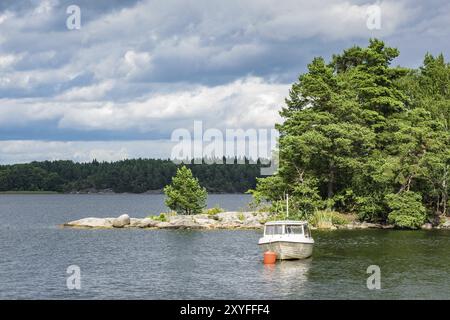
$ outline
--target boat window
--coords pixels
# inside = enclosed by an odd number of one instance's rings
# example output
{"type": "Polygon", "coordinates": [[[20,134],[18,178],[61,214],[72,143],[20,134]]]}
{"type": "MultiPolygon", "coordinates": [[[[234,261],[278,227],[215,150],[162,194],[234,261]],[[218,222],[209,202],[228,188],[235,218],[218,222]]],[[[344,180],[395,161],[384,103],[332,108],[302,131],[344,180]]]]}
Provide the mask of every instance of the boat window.
{"type": "Polygon", "coordinates": [[[282,226],[280,225],[269,225],[271,226],[266,226],[265,233],[267,235],[273,235],[282,234],[282,226]]]}
{"type": "Polygon", "coordinates": [[[310,231],[307,225],[304,225],[304,229],[305,237],[310,237],[310,231]]]}
{"type": "Polygon", "coordinates": [[[275,225],[277,226],[273,226],[275,227],[275,231],[274,234],[282,234],[283,232],[283,226],[281,225],[275,225]]]}
{"type": "Polygon", "coordinates": [[[303,229],[301,225],[287,225],[286,228],[286,234],[303,234],[303,229]]]}

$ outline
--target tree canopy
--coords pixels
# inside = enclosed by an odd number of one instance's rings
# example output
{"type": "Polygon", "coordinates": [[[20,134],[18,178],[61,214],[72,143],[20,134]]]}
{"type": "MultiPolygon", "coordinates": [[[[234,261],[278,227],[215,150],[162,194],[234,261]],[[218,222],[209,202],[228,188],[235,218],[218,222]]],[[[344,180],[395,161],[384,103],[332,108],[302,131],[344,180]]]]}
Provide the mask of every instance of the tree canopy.
{"type": "Polygon", "coordinates": [[[450,111],[450,64],[445,62],[443,55],[435,56],[426,53],[423,65],[418,70],[391,66],[392,61],[399,55],[398,49],[387,47],[381,40],[371,39],[367,47],[353,47],[333,56],[328,64],[322,57],[315,58],[308,66],[308,71],[300,75],[298,81],[293,84],[286,102],[280,113],[284,121],[276,126],[280,133],[279,148],[280,166],[276,176],[258,179],[257,189],[252,191],[257,200],[269,200],[276,208],[288,192],[290,196],[290,210],[303,217],[312,213],[316,210],[328,208],[342,212],[357,212],[361,220],[381,222],[390,221],[401,227],[417,228],[428,219],[432,222],[441,215],[448,214],[449,199],[450,143],[449,127],[450,111]]]}
{"type": "Polygon", "coordinates": [[[200,186],[198,179],[193,177],[192,171],[185,166],[177,169],[177,173],[172,179],[171,184],[165,187],[164,190],[166,197],[165,203],[170,209],[175,211],[179,214],[184,214],[188,215],[201,213],[206,206],[207,193],[206,189],[200,186]]]}
{"type": "MultiPolygon", "coordinates": [[[[49,161],[0,166],[0,191],[45,191],[68,192],[94,192],[108,189],[115,192],[143,193],[152,190],[162,190],[176,173],[178,165],[169,160],[151,159],[131,159],[114,162],[100,162],[95,160],[88,163],[78,163],[70,161],[49,161]]],[[[210,192],[217,193],[241,193],[256,187],[256,178],[260,176],[261,163],[251,164],[247,159],[244,164],[238,164],[237,159],[229,159],[222,162],[231,164],[187,164],[201,184],[210,192]]]]}

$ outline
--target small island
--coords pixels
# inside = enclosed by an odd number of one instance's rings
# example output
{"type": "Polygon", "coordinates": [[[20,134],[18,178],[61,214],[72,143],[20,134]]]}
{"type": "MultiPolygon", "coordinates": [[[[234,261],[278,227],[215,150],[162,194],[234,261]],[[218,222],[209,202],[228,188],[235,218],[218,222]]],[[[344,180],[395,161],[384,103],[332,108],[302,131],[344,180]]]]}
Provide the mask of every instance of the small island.
{"type": "MultiPolygon", "coordinates": [[[[370,39],[367,47],[353,46],[335,55],[328,61],[321,57],[313,58],[306,71],[293,83],[280,113],[282,121],[274,126],[280,136],[272,161],[277,169],[272,176],[262,177],[258,170],[264,167],[262,159],[245,159],[242,164],[230,158],[232,164],[208,157],[175,164],[168,160],[146,159],[125,160],[117,163],[101,163],[95,160],[89,164],[77,164],[65,161],[0,166],[0,192],[47,191],[84,193],[99,192],[130,192],[135,193],[158,192],[165,186],[166,206],[175,214],[169,219],[179,219],[183,215],[191,216],[205,214],[207,192],[252,193],[255,206],[242,211],[270,212],[268,219],[278,220],[286,218],[284,213],[289,210],[291,220],[308,220],[311,225],[331,229],[354,224],[411,229],[425,229],[444,228],[449,225],[450,150],[450,103],[450,65],[442,54],[434,55],[426,53],[421,67],[410,69],[391,64],[400,54],[398,49],[386,45],[381,39],[370,39]]],[[[172,221],[158,221],[163,225],[172,221]]],[[[188,223],[192,217],[183,217],[188,223]]]]}
{"type": "Polygon", "coordinates": [[[221,212],[213,215],[209,214],[184,215],[170,214],[141,218],[130,218],[126,213],[116,218],[86,218],[66,223],[62,226],[68,227],[89,228],[107,229],[120,228],[139,228],[162,229],[257,229],[261,228],[268,217],[268,213],[248,212],[221,212]]]}
{"type": "MultiPolygon", "coordinates": [[[[130,228],[153,229],[201,229],[205,230],[222,229],[242,229],[246,230],[253,229],[262,229],[265,222],[269,221],[271,214],[267,212],[247,212],[230,211],[213,214],[206,213],[191,215],[164,214],[143,218],[130,218],[126,213],[116,218],[111,217],[105,218],[100,218],[90,217],[68,222],[61,225],[65,227],[92,229],[117,229],[130,228]]],[[[355,220],[351,220],[339,223],[327,222],[313,223],[310,229],[331,230],[335,230],[344,229],[348,230],[369,229],[392,229],[396,226],[389,224],[362,222],[355,220]]],[[[436,229],[446,229],[450,230],[450,218],[440,225],[434,227],[430,224],[424,224],[421,228],[427,230],[436,229]]]]}
{"type": "MultiPolygon", "coordinates": [[[[290,218],[281,213],[268,210],[261,210],[264,206],[255,211],[225,211],[218,207],[206,209],[207,190],[200,186],[198,179],[194,177],[191,170],[184,165],[178,169],[171,183],[164,188],[166,196],[166,204],[172,211],[155,215],[151,215],[145,218],[131,218],[127,213],[115,218],[99,218],[91,217],[68,222],[62,225],[66,227],[107,229],[136,228],[161,229],[261,229],[267,221],[290,218]]],[[[319,210],[307,217],[312,229],[326,229],[330,230],[343,229],[366,229],[370,228],[381,229],[392,229],[399,226],[393,224],[368,222],[359,220],[357,215],[345,214],[328,210],[319,210]]],[[[450,219],[445,219],[439,224],[434,226],[430,223],[423,224],[420,228],[425,230],[438,229],[450,229],[450,219]]],[[[299,219],[298,215],[294,215],[294,219],[299,219]]]]}

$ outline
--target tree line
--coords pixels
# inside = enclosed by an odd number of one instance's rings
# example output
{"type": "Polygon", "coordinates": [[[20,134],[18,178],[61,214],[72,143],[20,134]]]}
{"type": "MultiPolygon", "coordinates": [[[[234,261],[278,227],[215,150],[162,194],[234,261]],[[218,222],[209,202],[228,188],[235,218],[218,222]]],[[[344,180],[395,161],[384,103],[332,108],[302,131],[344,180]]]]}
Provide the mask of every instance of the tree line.
{"type": "Polygon", "coordinates": [[[426,54],[422,66],[412,69],[392,65],[393,60],[400,54],[397,49],[386,46],[383,41],[372,39],[367,47],[354,46],[334,56],[328,63],[321,57],[315,58],[308,66],[308,70],[292,86],[285,105],[280,112],[284,122],[275,126],[280,132],[279,150],[280,162],[278,173],[271,177],[260,179],[253,193],[256,199],[270,201],[274,209],[283,210],[286,194],[290,195],[290,212],[296,212],[301,218],[323,209],[348,213],[357,213],[361,220],[392,223],[400,227],[417,228],[427,221],[437,224],[441,218],[449,214],[450,144],[450,64],[446,62],[443,55],[426,54]]]}
{"type": "MultiPolygon", "coordinates": [[[[161,190],[170,183],[179,166],[170,160],[156,159],[131,159],[114,162],[100,162],[96,160],[88,163],[79,163],[67,160],[34,162],[24,164],[4,165],[0,166],[0,191],[44,191],[67,192],[79,192],[109,190],[119,193],[142,193],[154,190],[161,190]]],[[[260,169],[262,165],[259,161],[255,164],[246,159],[235,159],[223,159],[223,164],[210,164],[211,158],[207,163],[197,164],[193,161],[186,165],[207,191],[214,193],[242,193],[256,186],[256,178],[260,176],[260,169]]]]}

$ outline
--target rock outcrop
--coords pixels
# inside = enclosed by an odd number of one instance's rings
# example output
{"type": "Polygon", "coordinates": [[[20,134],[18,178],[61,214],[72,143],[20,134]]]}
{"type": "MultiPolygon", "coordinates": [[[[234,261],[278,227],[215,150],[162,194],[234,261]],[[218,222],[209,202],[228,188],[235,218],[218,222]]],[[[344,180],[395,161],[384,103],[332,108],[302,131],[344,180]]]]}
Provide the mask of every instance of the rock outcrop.
{"type": "Polygon", "coordinates": [[[439,226],[442,229],[450,229],[450,217],[446,217],[444,222],[439,226]]]}
{"type": "MultiPolygon", "coordinates": [[[[118,228],[122,228],[130,224],[131,221],[129,216],[126,214],[124,214],[114,219],[112,225],[113,227],[118,228]]],[[[138,219],[134,219],[134,224],[136,224],[137,220],[138,219]]]]}
{"type": "MultiPolygon", "coordinates": [[[[261,229],[269,217],[269,213],[265,212],[241,212],[231,211],[229,212],[223,212],[212,215],[205,214],[189,215],[184,215],[166,214],[165,218],[162,222],[157,216],[144,218],[130,218],[126,213],[116,218],[98,218],[90,217],[62,224],[66,227],[85,228],[109,228],[138,228],[161,229],[261,229]]],[[[309,226],[313,229],[327,229],[329,230],[342,229],[350,230],[355,229],[393,229],[394,225],[354,221],[342,225],[324,224],[317,227],[309,226]]],[[[443,223],[435,227],[429,223],[423,224],[422,230],[441,229],[450,229],[450,218],[447,218],[443,223]]]]}
{"type": "Polygon", "coordinates": [[[269,214],[264,212],[222,212],[215,215],[202,214],[192,215],[167,215],[166,221],[161,221],[157,219],[149,217],[145,218],[130,218],[127,214],[122,215],[117,218],[87,218],[69,222],[64,224],[65,227],[92,228],[147,228],[170,229],[255,229],[262,228],[269,214]]]}
{"type": "Polygon", "coordinates": [[[86,218],[73,221],[64,224],[64,226],[69,227],[91,228],[112,228],[113,224],[114,218],[100,218],[88,217],[90,218],[86,218]]]}
{"type": "Polygon", "coordinates": [[[423,230],[431,230],[433,229],[433,225],[430,223],[426,223],[422,225],[421,228],[423,230]]]}
{"type": "Polygon", "coordinates": [[[146,218],[142,219],[136,219],[140,221],[137,223],[137,227],[142,228],[149,228],[156,227],[156,225],[160,222],[153,219],[149,218],[146,218]]]}
{"type": "Polygon", "coordinates": [[[345,229],[349,230],[358,229],[358,230],[363,229],[393,229],[394,225],[375,223],[362,222],[356,221],[351,221],[353,222],[347,224],[341,225],[336,225],[337,229],[345,229]]]}

